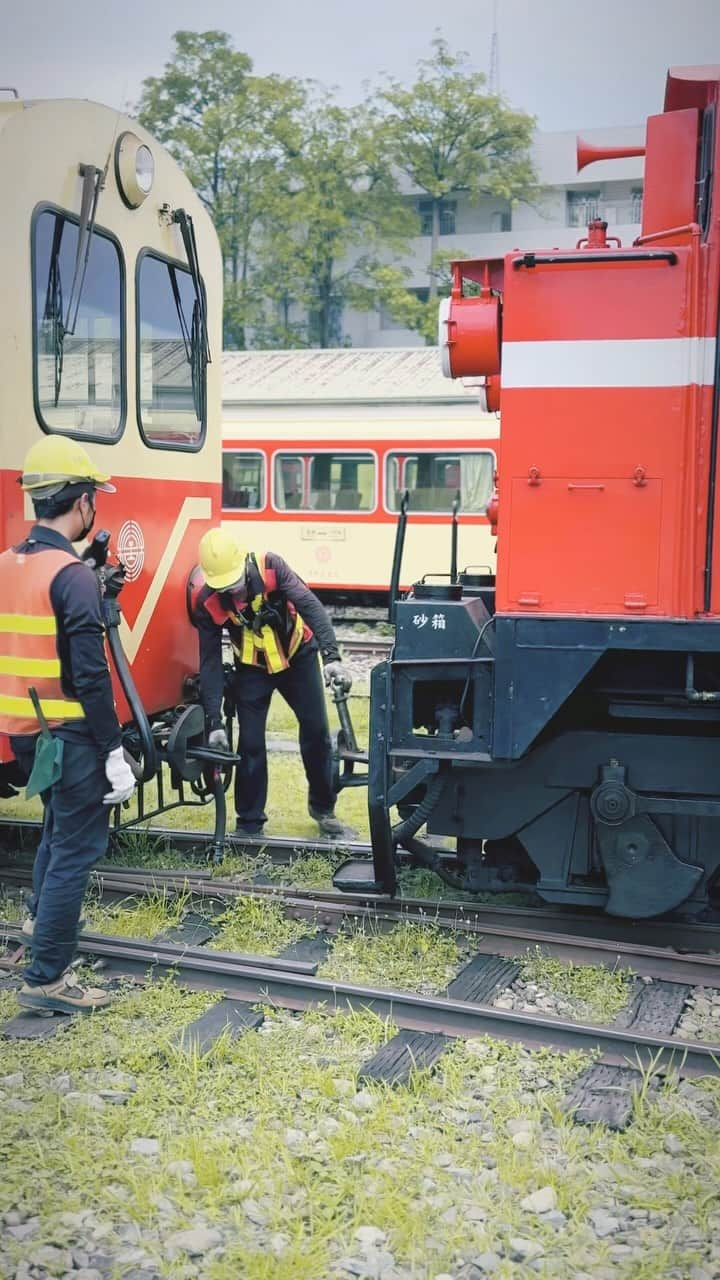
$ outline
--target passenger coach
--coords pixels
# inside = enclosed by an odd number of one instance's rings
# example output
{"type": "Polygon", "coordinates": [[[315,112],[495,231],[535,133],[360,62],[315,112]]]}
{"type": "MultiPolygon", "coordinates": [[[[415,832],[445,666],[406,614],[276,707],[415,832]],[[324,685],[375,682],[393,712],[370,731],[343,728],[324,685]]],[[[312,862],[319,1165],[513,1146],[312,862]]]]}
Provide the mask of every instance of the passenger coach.
{"type": "MultiPolygon", "coordinates": [[[[86,444],[97,463],[117,480],[117,494],[100,502],[97,525],[111,531],[111,547],[125,563],[120,634],[138,693],[149,715],[174,706],[181,700],[184,677],[197,670],[197,642],[186,613],[185,590],[200,534],[220,517],[220,378],[222,275],[218,238],[197,194],[172,158],[137,123],[104,106],[78,101],[0,102],[0,168],[6,185],[0,218],[0,273],[5,298],[0,317],[0,428],[3,440],[0,479],[0,539],[4,547],[23,538],[33,514],[17,483],[25,452],[44,433],[60,433],[86,444]]],[[[122,720],[129,720],[128,705],[118,685],[118,706],[122,720]]]]}
{"type": "Polygon", "coordinates": [[[223,363],[223,519],[256,547],[269,547],[287,556],[312,588],[326,601],[351,600],[368,604],[386,602],[401,495],[409,493],[409,522],[402,567],[402,582],[407,586],[424,572],[447,574],[450,556],[450,515],[456,500],[459,508],[459,563],[495,569],[494,539],[486,513],[496,471],[499,420],[485,409],[485,391],[476,378],[454,383],[442,377],[436,348],[410,350],[355,350],[225,353],[223,363]]]}

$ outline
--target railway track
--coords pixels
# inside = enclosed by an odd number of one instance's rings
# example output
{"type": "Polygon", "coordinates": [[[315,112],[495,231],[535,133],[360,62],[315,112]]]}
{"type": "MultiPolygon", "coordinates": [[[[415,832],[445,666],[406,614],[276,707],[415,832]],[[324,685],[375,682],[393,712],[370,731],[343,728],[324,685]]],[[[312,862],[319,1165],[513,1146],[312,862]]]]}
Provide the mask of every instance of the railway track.
{"type": "MultiPolygon", "coordinates": [[[[370,1009],[416,1039],[412,1051],[420,1056],[440,1052],[445,1041],[456,1037],[491,1036],[521,1043],[530,1048],[578,1049],[600,1055],[604,1067],[619,1069],[675,1066],[684,1075],[720,1074],[718,1045],[681,1039],[674,1031],[692,986],[720,989],[720,957],[710,953],[720,940],[715,926],[642,922],[639,929],[627,922],[552,911],[417,900],[390,900],[369,896],[360,899],[331,890],[299,890],[213,878],[208,871],[144,871],[124,866],[96,869],[95,882],[105,898],[136,899],[161,892],[225,904],[240,895],[261,898],[271,895],[289,916],[308,918],[327,935],[336,932],[350,919],[388,930],[403,920],[419,924],[429,922],[463,933],[473,958],[442,995],[428,996],[317,977],[317,965],[282,956],[240,955],[157,939],[140,941],[87,932],[79,939],[78,953],[101,964],[108,977],[139,980],[174,973],[186,986],[223,992],[224,998],[251,1004],[272,1003],[296,1012],[315,1007],[370,1009]],[[638,985],[638,1008],[625,1025],[602,1026],[495,1007],[490,1000],[512,982],[519,969],[515,961],[537,946],[565,962],[627,968],[655,987],[638,985]],[[671,949],[673,940],[677,947],[700,946],[694,954],[671,949]],[[657,1008],[643,1011],[645,993],[657,1008]],[[596,936],[610,931],[618,937],[596,936]]],[[[30,883],[28,866],[0,866],[0,884],[17,888],[30,883]]],[[[18,925],[0,922],[0,937],[9,945],[26,941],[18,925]]],[[[12,980],[17,956],[0,960],[0,966],[12,980]]]]}
{"type": "MultiPolygon", "coordinates": [[[[93,874],[110,893],[112,884],[124,895],[143,892],[143,883],[173,891],[184,887],[197,896],[221,898],[247,892],[291,896],[296,913],[324,910],[327,916],[366,910],[376,919],[398,920],[408,915],[468,929],[474,933],[500,931],[511,947],[513,938],[534,940],[539,931],[545,938],[565,936],[569,948],[576,939],[610,943],[614,948],[638,946],[683,954],[720,954],[720,922],[673,919],[632,920],[538,903],[531,906],[511,906],[465,900],[399,897],[395,899],[373,893],[343,894],[334,889],[307,889],[219,877],[206,867],[153,870],[110,864],[98,866],[93,874]]],[[[261,876],[263,864],[275,867],[291,866],[295,859],[318,852],[329,853],[336,848],[326,842],[289,837],[238,838],[228,834],[227,847],[257,858],[261,876]]],[[[205,857],[212,845],[212,833],[159,827],[143,827],[142,834],[157,846],[157,851],[172,850],[205,857]]],[[[32,854],[42,829],[38,822],[2,823],[3,848],[32,854]]],[[[0,846],[0,882],[20,886],[29,885],[30,867],[4,855],[0,846]]],[[[347,857],[372,860],[369,844],[348,842],[340,847],[347,857]]],[[[112,832],[115,843],[123,839],[123,831],[112,832]]]]}
{"type": "MultiPolygon", "coordinates": [[[[102,961],[106,977],[142,979],[150,972],[154,976],[176,975],[189,988],[222,991],[226,997],[248,1003],[270,1003],[296,1012],[319,1006],[334,1009],[368,1009],[404,1030],[451,1038],[489,1036],[520,1043],[526,1047],[584,1051],[601,1055],[604,1065],[673,1066],[686,1075],[720,1074],[717,1046],[678,1039],[668,1035],[646,1034],[630,1028],[605,1027],[495,1008],[490,1005],[453,997],[451,984],[445,996],[427,996],[317,977],[315,965],[302,965],[273,957],[249,957],[162,942],[121,939],[101,934],[84,934],[79,943],[80,954],[102,961]]],[[[22,944],[25,938],[17,925],[1,925],[5,940],[22,944]]],[[[5,973],[13,974],[11,962],[5,962],[5,973]]]]}
{"type": "MultiPolygon", "coordinates": [[[[581,917],[538,909],[516,909],[411,899],[360,898],[330,890],[306,890],[212,878],[208,873],[144,871],[128,868],[98,868],[93,874],[93,885],[106,899],[136,899],[159,894],[188,894],[201,902],[227,903],[240,897],[273,898],[289,918],[309,920],[333,934],[350,920],[366,923],[378,931],[389,930],[402,921],[418,924],[432,923],[468,936],[477,954],[498,954],[507,958],[524,956],[531,948],[541,948],[565,963],[627,968],[644,977],[720,989],[720,956],[711,953],[720,947],[720,928],[702,925],[669,933],[666,922],[661,927],[665,945],[660,945],[659,929],[631,932],[622,921],[611,921],[603,917],[581,917]]],[[[28,867],[0,867],[0,885],[29,889],[32,877],[28,867]]]]}
{"type": "Polygon", "coordinates": [[[382,659],[388,657],[394,641],[393,637],[373,634],[349,636],[341,633],[337,636],[345,657],[354,658],[375,658],[382,659]]]}

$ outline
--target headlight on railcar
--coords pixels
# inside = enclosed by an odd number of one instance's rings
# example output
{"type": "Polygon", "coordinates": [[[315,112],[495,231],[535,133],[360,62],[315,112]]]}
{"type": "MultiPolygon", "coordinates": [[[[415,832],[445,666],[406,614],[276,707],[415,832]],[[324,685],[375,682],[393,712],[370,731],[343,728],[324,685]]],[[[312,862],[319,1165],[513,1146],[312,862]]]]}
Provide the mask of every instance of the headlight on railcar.
{"type": "Polygon", "coordinates": [[[151,149],[133,133],[128,131],[119,136],[115,151],[115,170],[119,191],[125,203],[131,208],[138,208],[144,201],[150,192],[154,180],[155,164],[151,149]]]}

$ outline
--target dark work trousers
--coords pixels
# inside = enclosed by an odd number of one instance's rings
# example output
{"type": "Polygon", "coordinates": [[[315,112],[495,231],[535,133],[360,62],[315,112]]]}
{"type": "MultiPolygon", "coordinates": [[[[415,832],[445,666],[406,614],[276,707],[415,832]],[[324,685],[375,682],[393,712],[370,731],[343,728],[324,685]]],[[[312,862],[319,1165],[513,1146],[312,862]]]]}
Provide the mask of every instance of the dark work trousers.
{"type": "MultiPolygon", "coordinates": [[[[33,893],[28,904],[35,921],[31,950],[31,963],[24,976],[29,985],[44,985],[56,981],[70,964],[74,954],[81,908],[92,866],[106,853],[111,808],[103,804],[103,796],[111,789],[105,775],[105,763],[93,741],[64,741],[62,779],[43,795],[44,819],[42,835],[33,866],[33,893]]],[[[28,764],[17,751],[21,764],[28,764]]]]}
{"type": "Polygon", "coordinates": [[[270,674],[264,668],[242,664],[235,667],[234,694],[239,724],[239,751],[242,757],[235,774],[235,802],[238,821],[249,828],[260,829],[267,819],[265,810],[268,782],[265,730],[272,695],[277,690],[296,715],[299,726],[299,744],[309,790],[309,806],[317,815],[334,811],[335,797],[332,787],[331,743],[324,694],[324,685],[316,646],[303,645],[295,656],[287,669],[277,674],[270,674]]]}

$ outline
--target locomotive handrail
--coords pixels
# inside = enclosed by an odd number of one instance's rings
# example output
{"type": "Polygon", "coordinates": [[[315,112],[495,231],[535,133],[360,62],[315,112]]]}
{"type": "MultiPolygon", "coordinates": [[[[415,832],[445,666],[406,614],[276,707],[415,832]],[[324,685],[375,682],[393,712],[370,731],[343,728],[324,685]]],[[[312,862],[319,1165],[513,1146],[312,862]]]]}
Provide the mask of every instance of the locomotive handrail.
{"type": "Polygon", "coordinates": [[[644,244],[682,234],[701,234],[701,229],[698,223],[693,222],[683,225],[664,229],[639,236],[632,242],[636,247],[644,244]]]}
{"type": "Polygon", "coordinates": [[[608,262],[663,261],[670,265],[677,265],[677,255],[671,250],[624,251],[607,250],[595,253],[584,252],[541,254],[528,252],[512,260],[514,270],[523,267],[529,269],[542,265],[567,265],[584,264],[590,262],[601,262],[607,264],[608,262]]]}

